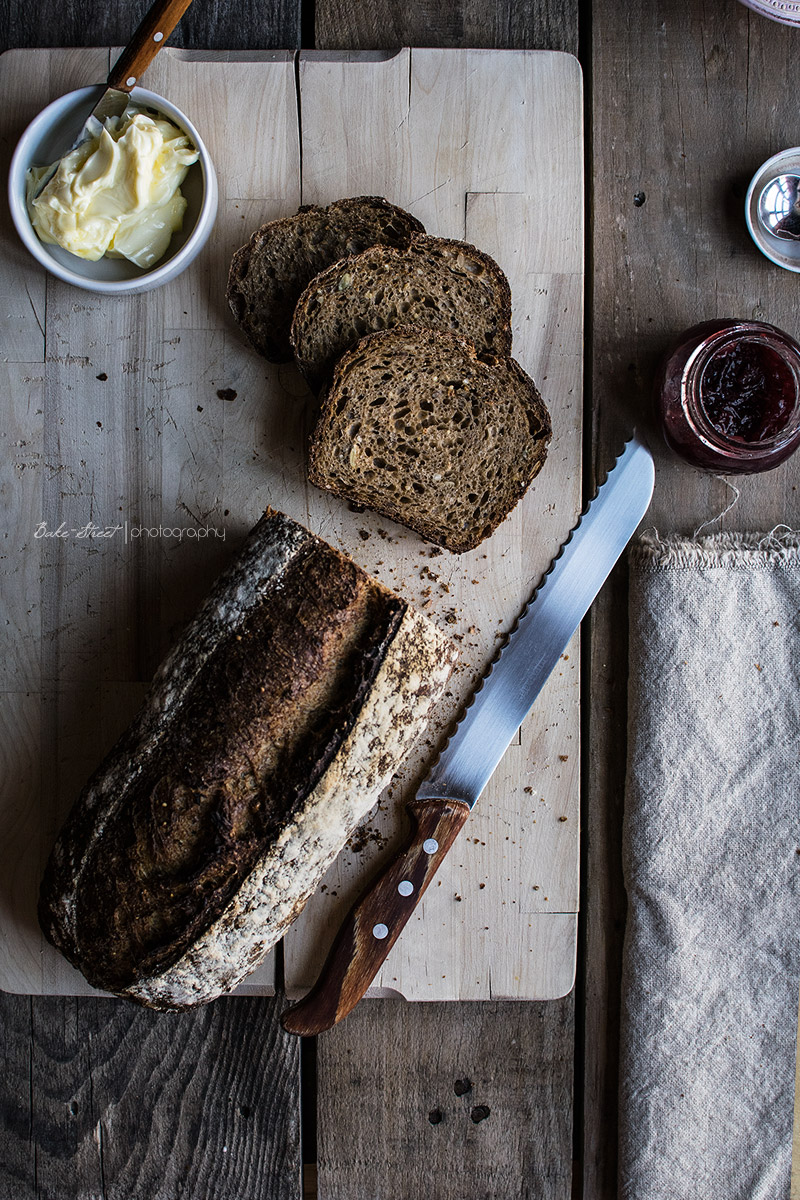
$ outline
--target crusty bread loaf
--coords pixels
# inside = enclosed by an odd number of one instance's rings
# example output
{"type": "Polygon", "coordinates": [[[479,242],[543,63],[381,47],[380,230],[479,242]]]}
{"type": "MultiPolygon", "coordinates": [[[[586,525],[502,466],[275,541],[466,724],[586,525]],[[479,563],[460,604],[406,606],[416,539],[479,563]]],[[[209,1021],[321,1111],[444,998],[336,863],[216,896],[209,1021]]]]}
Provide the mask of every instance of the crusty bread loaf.
{"type": "Polygon", "coordinates": [[[549,415],[534,383],[511,357],[480,361],[470,343],[452,334],[403,326],[365,337],[337,363],[329,388],[323,391],[321,411],[310,441],[309,478],[315,485],[406,525],[430,540],[458,554],[476,547],[507,516],[543,465],[551,432],[549,415]]]}
{"type": "Polygon", "coordinates": [[[268,510],[158,672],[143,709],[85,787],[53,849],[41,888],[39,916],[45,934],[94,986],[162,1009],[180,1008],[207,1001],[231,989],[255,967],[298,914],[358,822],[374,804],[442,692],[454,660],[453,646],[432,624],[344,556],[283,515],[268,510]]]}
{"type": "Polygon", "coordinates": [[[493,259],[466,242],[419,235],[401,249],[379,245],[338,262],[314,278],[297,301],[290,335],[298,366],[314,390],[319,388],[340,356],[366,334],[404,324],[451,331],[465,337],[474,345],[478,354],[509,355],[511,348],[511,296],[507,278],[493,259]]]}
{"type": "Polygon", "coordinates": [[[327,207],[302,206],[296,215],[264,224],[233,256],[229,273],[227,297],[232,313],[247,338],[257,351],[273,362],[291,361],[292,355],[289,334],[294,308],[301,293],[312,278],[337,260],[359,252],[374,244],[404,246],[414,234],[424,232],[423,224],[402,209],[379,197],[355,197],[339,200],[327,207]]]}

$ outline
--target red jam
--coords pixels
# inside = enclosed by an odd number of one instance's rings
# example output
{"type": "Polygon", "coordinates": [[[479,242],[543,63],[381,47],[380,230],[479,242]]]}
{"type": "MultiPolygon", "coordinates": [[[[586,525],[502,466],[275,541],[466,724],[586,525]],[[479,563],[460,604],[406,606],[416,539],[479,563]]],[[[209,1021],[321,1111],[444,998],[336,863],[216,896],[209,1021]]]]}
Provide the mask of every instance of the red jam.
{"type": "Polygon", "coordinates": [[[787,334],[765,323],[719,320],[692,327],[667,353],[656,381],[657,406],[666,441],[673,450],[695,466],[724,473],[749,473],[771,469],[787,458],[800,444],[800,347],[787,334]]]}

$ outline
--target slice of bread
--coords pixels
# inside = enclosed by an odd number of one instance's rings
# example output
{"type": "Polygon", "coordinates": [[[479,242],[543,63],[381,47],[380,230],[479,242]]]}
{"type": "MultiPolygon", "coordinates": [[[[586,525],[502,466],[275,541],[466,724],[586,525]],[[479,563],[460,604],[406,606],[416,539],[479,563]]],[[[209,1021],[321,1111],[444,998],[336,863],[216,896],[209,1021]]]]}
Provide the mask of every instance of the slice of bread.
{"type": "Polygon", "coordinates": [[[334,264],[312,280],[297,302],[290,336],[298,365],[312,387],[317,389],[329,375],[337,359],[365,334],[405,324],[455,332],[471,341],[479,354],[508,355],[511,349],[511,296],[507,278],[493,259],[468,243],[421,235],[400,249],[379,245],[334,264]]]}
{"type": "Polygon", "coordinates": [[[514,360],[505,356],[482,362],[469,342],[450,333],[403,326],[365,337],[340,360],[322,400],[322,409],[310,443],[309,478],[316,486],[389,517],[457,554],[471,549],[488,537],[518,502],[544,463],[551,434],[550,416],[534,383],[514,360]]]}
{"type": "Polygon", "coordinates": [[[340,200],[327,207],[302,206],[296,215],[265,224],[234,254],[231,264],[226,295],[234,317],[253,347],[272,362],[291,361],[292,355],[289,334],[294,308],[301,293],[312,278],[339,259],[359,252],[375,244],[405,246],[413,235],[424,232],[423,224],[402,209],[379,197],[357,197],[340,200]]]}

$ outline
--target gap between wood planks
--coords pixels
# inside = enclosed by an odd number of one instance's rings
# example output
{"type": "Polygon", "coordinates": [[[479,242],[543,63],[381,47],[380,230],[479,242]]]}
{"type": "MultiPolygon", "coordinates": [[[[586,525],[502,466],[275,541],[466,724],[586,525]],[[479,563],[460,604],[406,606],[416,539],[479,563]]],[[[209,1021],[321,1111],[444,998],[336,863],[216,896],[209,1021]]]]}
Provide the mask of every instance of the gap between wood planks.
{"type": "MultiPolygon", "coordinates": [[[[317,1038],[303,1037],[300,1041],[300,1083],[299,1092],[300,1146],[302,1170],[302,1200],[317,1200],[317,1038]]],[[[276,998],[283,998],[282,1008],[286,1004],[285,985],[284,943],[282,939],[274,948],[275,964],[275,988],[276,998]]]]}
{"type": "MultiPolygon", "coordinates": [[[[300,1091],[299,1095],[302,1179],[302,1190],[303,1200],[317,1200],[318,1193],[317,1182],[317,1038],[302,1038],[300,1050],[300,1091]]],[[[302,50],[316,48],[315,27],[316,9],[315,0],[300,0],[300,47],[295,53],[294,62],[300,173],[300,199],[303,200],[303,147],[300,75],[300,58],[302,50]]],[[[280,943],[278,957],[281,983],[283,987],[283,943],[280,943]]]]}
{"type": "MultiPolygon", "coordinates": [[[[582,1200],[586,1179],[584,1162],[586,1088],[585,1084],[586,1052],[587,948],[588,805],[591,669],[593,634],[591,617],[588,613],[581,630],[581,666],[582,698],[580,723],[581,775],[579,784],[580,804],[580,825],[578,931],[576,960],[573,1075],[573,1165],[572,1200],[582,1200]]],[[[592,163],[593,134],[592,117],[592,20],[593,0],[578,0],[578,37],[577,54],[583,75],[584,185],[584,304],[583,423],[583,497],[594,495],[597,473],[594,458],[593,379],[593,355],[594,347],[592,313],[593,269],[593,186],[592,163]]]]}

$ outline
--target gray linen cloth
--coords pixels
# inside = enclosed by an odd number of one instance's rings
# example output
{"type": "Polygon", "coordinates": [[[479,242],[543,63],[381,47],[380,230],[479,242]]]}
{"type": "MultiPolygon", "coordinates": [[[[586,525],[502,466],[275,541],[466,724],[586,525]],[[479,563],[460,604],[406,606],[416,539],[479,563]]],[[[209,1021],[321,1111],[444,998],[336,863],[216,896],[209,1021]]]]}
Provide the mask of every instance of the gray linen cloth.
{"type": "Polygon", "coordinates": [[[623,855],[628,904],[622,987],[619,1194],[622,1200],[789,1200],[800,949],[800,539],[796,533],[763,536],[727,534],[688,540],[647,535],[632,547],[630,561],[629,741],[623,855]]]}

